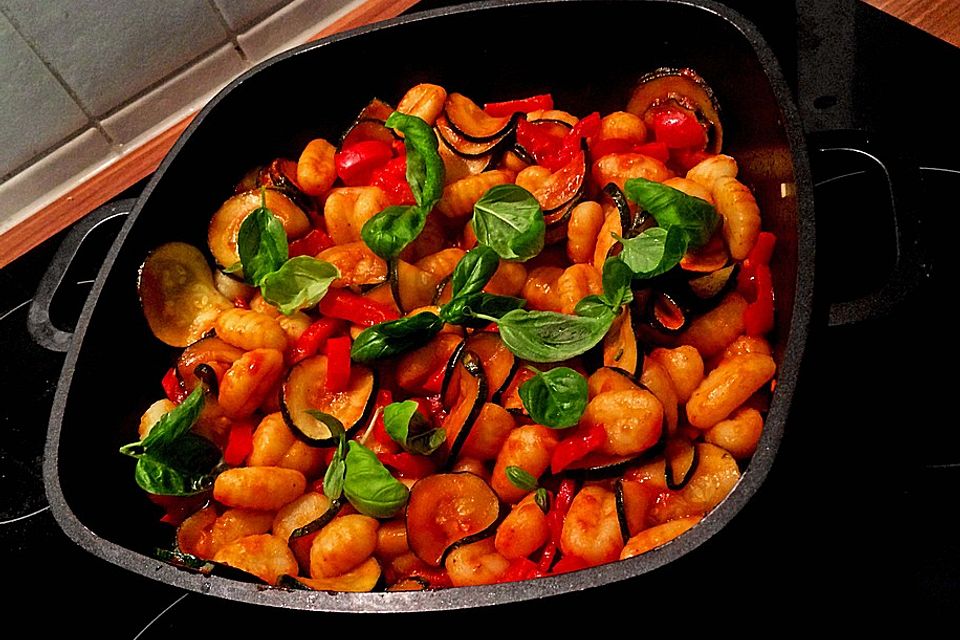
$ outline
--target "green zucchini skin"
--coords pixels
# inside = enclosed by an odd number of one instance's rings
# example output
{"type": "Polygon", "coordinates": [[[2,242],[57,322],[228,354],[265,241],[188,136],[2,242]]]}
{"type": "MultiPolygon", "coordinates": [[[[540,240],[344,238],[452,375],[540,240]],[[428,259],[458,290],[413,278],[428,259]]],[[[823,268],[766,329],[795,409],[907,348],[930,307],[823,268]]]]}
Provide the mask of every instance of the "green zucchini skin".
{"type": "MultiPolygon", "coordinates": [[[[302,361],[292,368],[282,386],[280,397],[280,409],[285,422],[297,438],[312,446],[327,447],[336,445],[339,439],[327,429],[321,429],[318,424],[301,424],[302,420],[320,421],[303,413],[306,409],[318,409],[322,411],[323,407],[305,407],[299,406],[305,393],[300,387],[305,384],[323,384],[326,376],[326,356],[313,356],[302,361]]],[[[351,421],[344,421],[341,416],[335,416],[342,422],[348,438],[355,434],[361,426],[367,424],[373,415],[379,383],[378,372],[374,369],[363,369],[372,376],[372,383],[366,397],[361,400],[363,404],[358,418],[351,421]]]]}
{"type": "Polygon", "coordinates": [[[453,440],[449,445],[445,466],[449,468],[457,459],[463,446],[467,439],[472,428],[476,422],[488,397],[487,380],[479,360],[473,353],[465,350],[460,359],[460,363],[466,372],[477,384],[476,397],[464,422],[457,432],[453,440]]]}

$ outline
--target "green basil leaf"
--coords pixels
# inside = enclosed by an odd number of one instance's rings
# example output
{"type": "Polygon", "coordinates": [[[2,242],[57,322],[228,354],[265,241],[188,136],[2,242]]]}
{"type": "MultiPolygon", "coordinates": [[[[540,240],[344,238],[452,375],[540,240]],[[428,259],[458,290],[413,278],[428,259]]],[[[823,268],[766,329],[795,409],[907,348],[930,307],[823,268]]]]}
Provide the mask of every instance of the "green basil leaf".
{"type": "Polygon", "coordinates": [[[403,132],[407,166],[406,177],[418,206],[427,214],[441,197],[445,180],[445,166],[438,152],[438,140],[433,128],[422,119],[413,115],[394,112],[386,119],[385,126],[403,132]]]}
{"type": "Polygon", "coordinates": [[[719,223],[719,217],[714,207],[704,200],[691,196],[666,185],[641,178],[633,178],[626,181],[624,191],[629,199],[639,204],[641,208],[648,212],[656,219],[658,226],[667,229],[676,226],[684,230],[689,247],[696,248],[702,246],[709,240],[719,223]]]}
{"type": "Polygon", "coordinates": [[[529,191],[513,184],[501,184],[491,188],[475,203],[472,224],[479,243],[493,249],[502,259],[521,261],[525,261],[539,254],[544,247],[545,225],[543,213],[536,198],[529,191]]]}
{"type": "Polygon", "coordinates": [[[335,454],[326,470],[323,480],[323,494],[332,501],[338,500],[342,496],[346,473],[346,467],[345,460],[337,454],[335,454]]]}
{"type": "Polygon", "coordinates": [[[354,507],[362,514],[378,518],[387,518],[395,515],[405,506],[409,493],[407,487],[393,477],[372,451],[352,439],[348,444],[349,448],[346,457],[346,476],[343,487],[343,493],[354,507]]]}
{"type": "Polygon", "coordinates": [[[336,417],[318,410],[307,410],[308,414],[324,423],[329,429],[332,435],[338,438],[338,444],[325,473],[323,480],[323,492],[326,497],[335,502],[340,498],[343,492],[346,470],[346,435],[344,426],[336,417]]]}
{"type": "Polygon", "coordinates": [[[331,283],[340,276],[339,270],[333,264],[305,255],[289,259],[276,271],[266,275],[262,280],[261,291],[265,300],[274,305],[284,314],[289,315],[299,310],[309,308],[317,304],[326,294],[331,283]]]}
{"type": "Polygon", "coordinates": [[[436,451],[446,440],[446,433],[444,429],[430,428],[427,420],[418,410],[419,406],[417,402],[410,400],[395,402],[385,406],[383,413],[385,430],[391,438],[401,446],[407,452],[420,455],[429,455],[436,451]]]}
{"type": "Polygon", "coordinates": [[[499,258],[495,251],[489,247],[482,245],[478,245],[463,256],[456,266],[452,274],[451,285],[452,300],[462,296],[468,296],[481,292],[483,288],[491,279],[499,266],[499,258]]]}
{"type": "Polygon", "coordinates": [[[242,222],[237,237],[237,247],[245,280],[255,286],[259,286],[264,277],[280,268],[288,258],[288,247],[286,234],[280,220],[262,205],[249,214],[242,222]]]}
{"type": "Polygon", "coordinates": [[[553,428],[567,428],[577,424],[586,408],[588,400],[588,388],[586,379],[576,371],[567,367],[559,367],[543,372],[539,372],[520,386],[519,393],[522,402],[533,420],[539,424],[553,428]]]}
{"type": "Polygon", "coordinates": [[[184,400],[181,404],[162,416],[141,441],[125,445],[119,449],[121,453],[135,457],[145,454],[154,448],[161,448],[171,444],[189,432],[201,413],[205,403],[203,384],[196,387],[184,400]]]}
{"type": "Polygon", "coordinates": [[[610,257],[604,262],[602,276],[603,294],[602,298],[615,313],[624,305],[632,301],[633,293],[631,285],[634,274],[631,268],[619,257],[610,257]]]}
{"type": "Polygon", "coordinates": [[[377,324],[362,331],[355,340],[351,349],[351,357],[355,362],[370,362],[400,354],[425,344],[443,328],[444,322],[435,313],[423,312],[417,314],[377,324]]]}
{"type": "Polygon", "coordinates": [[[162,416],[141,441],[122,446],[119,452],[139,459],[135,471],[135,480],[140,487],[153,494],[182,496],[195,494],[209,489],[221,459],[220,449],[207,439],[190,432],[204,406],[204,384],[196,387],[181,404],[162,416]]]}
{"type": "Polygon", "coordinates": [[[574,310],[574,314],[578,316],[597,318],[605,317],[611,310],[611,305],[606,298],[598,295],[589,295],[579,301],[574,310]]]}
{"type": "Polygon", "coordinates": [[[215,444],[200,436],[192,433],[187,433],[171,443],[153,447],[138,459],[135,471],[135,481],[144,490],[155,495],[187,496],[201,493],[211,488],[216,474],[216,469],[221,460],[221,451],[215,444]]]}
{"type": "Polygon", "coordinates": [[[522,308],[526,303],[525,299],[507,296],[501,296],[482,292],[467,296],[459,296],[440,308],[440,318],[447,323],[475,327],[484,326],[494,319],[498,319],[510,311],[522,308]]]}
{"type": "Polygon", "coordinates": [[[679,263],[687,249],[687,235],[682,227],[675,225],[667,228],[661,227],[653,227],[630,239],[614,236],[624,246],[618,258],[633,272],[634,277],[647,279],[667,272],[679,263]]]}
{"type": "Polygon", "coordinates": [[[600,342],[616,317],[611,309],[597,310],[597,316],[571,315],[548,311],[513,310],[498,320],[500,336],[504,343],[515,355],[532,362],[557,362],[582,354],[600,342]]]}
{"type": "Polygon", "coordinates": [[[537,490],[538,486],[537,478],[520,466],[510,465],[505,468],[505,474],[509,482],[519,489],[524,491],[531,492],[537,490]]]}
{"type": "Polygon", "coordinates": [[[361,229],[361,236],[366,245],[376,254],[385,260],[391,260],[397,257],[407,245],[419,235],[425,226],[426,216],[425,210],[418,206],[404,206],[392,205],[375,215],[366,222],[361,229]]]}

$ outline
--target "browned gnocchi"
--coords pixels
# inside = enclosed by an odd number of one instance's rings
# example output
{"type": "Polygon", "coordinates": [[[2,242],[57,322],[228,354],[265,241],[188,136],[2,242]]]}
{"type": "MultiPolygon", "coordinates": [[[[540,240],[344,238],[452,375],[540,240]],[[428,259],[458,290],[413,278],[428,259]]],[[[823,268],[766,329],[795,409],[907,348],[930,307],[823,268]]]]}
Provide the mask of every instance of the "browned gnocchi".
{"type": "Polygon", "coordinates": [[[391,104],[373,99],[341,136],[309,140],[297,159],[272,159],[225,188],[224,205],[210,214],[208,248],[218,271],[200,283],[174,281],[173,273],[205,274],[195,255],[175,247],[162,254],[190,263],[153,275],[144,308],[184,300],[183,289],[196,289],[174,325],[151,329],[172,346],[188,345],[163,381],[166,397],[145,408],[136,430],[139,441],[121,450],[138,459],[136,480],[148,493],[176,497],[192,507],[177,523],[175,556],[187,567],[228,565],[268,584],[333,591],[407,590],[505,583],[585,569],[642,555],[693,529],[730,494],[763,438],[765,411],[778,372],[770,264],[775,238],[764,230],[760,207],[734,157],[722,154],[713,93],[694,71],[662,69],[644,78],[624,109],[607,113],[560,110],[548,94],[481,105],[450,87],[418,83],[391,104]],[[684,83],[658,82],[682,74],[684,83]],[[197,340],[197,326],[213,330],[197,340]]]}

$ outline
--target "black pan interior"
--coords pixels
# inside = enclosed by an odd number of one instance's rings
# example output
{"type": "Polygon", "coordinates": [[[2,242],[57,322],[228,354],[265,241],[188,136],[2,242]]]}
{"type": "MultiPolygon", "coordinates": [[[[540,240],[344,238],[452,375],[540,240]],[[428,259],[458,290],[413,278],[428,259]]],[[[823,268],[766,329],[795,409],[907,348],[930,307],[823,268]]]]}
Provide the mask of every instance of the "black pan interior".
{"type": "MultiPolygon", "coordinates": [[[[150,565],[140,555],[170,541],[170,528],[157,523],[158,513],[134,484],[132,460],[116,453],[119,446],[135,439],[139,416],[149,404],[163,396],[159,381],[177,354],[150,335],[136,296],[137,269],[150,249],[169,240],[189,241],[205,250],[207,222],[245,170],[278,156],[296,158],[305,142],[318,135],[335,141],[362,106],[375,96],[395,104],[409,86],[426,80],[486,102],[551,91],[558,106],[581,116],[596,109],[605,112],[623,108],[639,75],[660,66],[691,66],[714,88],[721,105],[727,152],[739,158],[742,178],[755,190],[765,215],[765,225],[779,236],[776,270],[782,357],[795,295],[798,254],[798,199],[795,192],[794,157],[780,102],[763,65],[773,62],[752,32],[742,33],[721,8],[656,1],[652,2],[574,2],[486,5],[479,9],[427,16],[308,46],[264,64],[229,87],[197,119],[141,198],[137,212],[95,299],[89,302],[75,339],[83,341],[68,364],[52,424],[59,424],[59,441],[51,444],[56,463],[47,479],[62,491],[61,515],[85,530],[83,545],[116,562],[117,548],[137,552],[119,560],[131,568],[150,565]],[[97,550],[98,540],[106,541],[111,551],[97,550]]],[[[783,425],[772,419],[765,442],[775,450],[783,425]]],[[[600,583],[643,571],[641,563],[627,563],[627,575],[605,573],[600,583]]],[[[256,600],[253,589],[236,594],[236,598],[256,600]]]]}

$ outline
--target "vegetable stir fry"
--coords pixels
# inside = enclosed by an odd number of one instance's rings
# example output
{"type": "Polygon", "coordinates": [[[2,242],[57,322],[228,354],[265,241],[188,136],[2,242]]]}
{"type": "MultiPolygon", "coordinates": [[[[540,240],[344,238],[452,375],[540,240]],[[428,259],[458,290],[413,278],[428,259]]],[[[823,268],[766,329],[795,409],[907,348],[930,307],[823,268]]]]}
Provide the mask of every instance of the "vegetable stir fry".
{"type": "Polygon", "coordinates": [[[773,235],[761,230],[761,213],[733,158],[723,154],[719,106],[706,82],[691,69],[660,69],[643,77],[623,111],[574,115],[557,107],[549,93],[486,104],[433,84],[416,85],[393,105],[373,99],[336,143],[316,138],[295,158],[269,159],[242,177],[209,222],[208,253],[182,242],[161,245],[144,260],[138,285],[145,316],[156,338],[178,349],[175,364],[161,379],[165,397],[145,410],[137,439],[120,451],[136,459],[134,478],[176,527],[175,543],[160,556],[193,571],[232,571],[276,586],[335,591],[412,590],[512,582],[582,569],[643,554],[683,534],[727,497],[758,444],[776,369],[768,339],[774,327],[773,235]]]}

